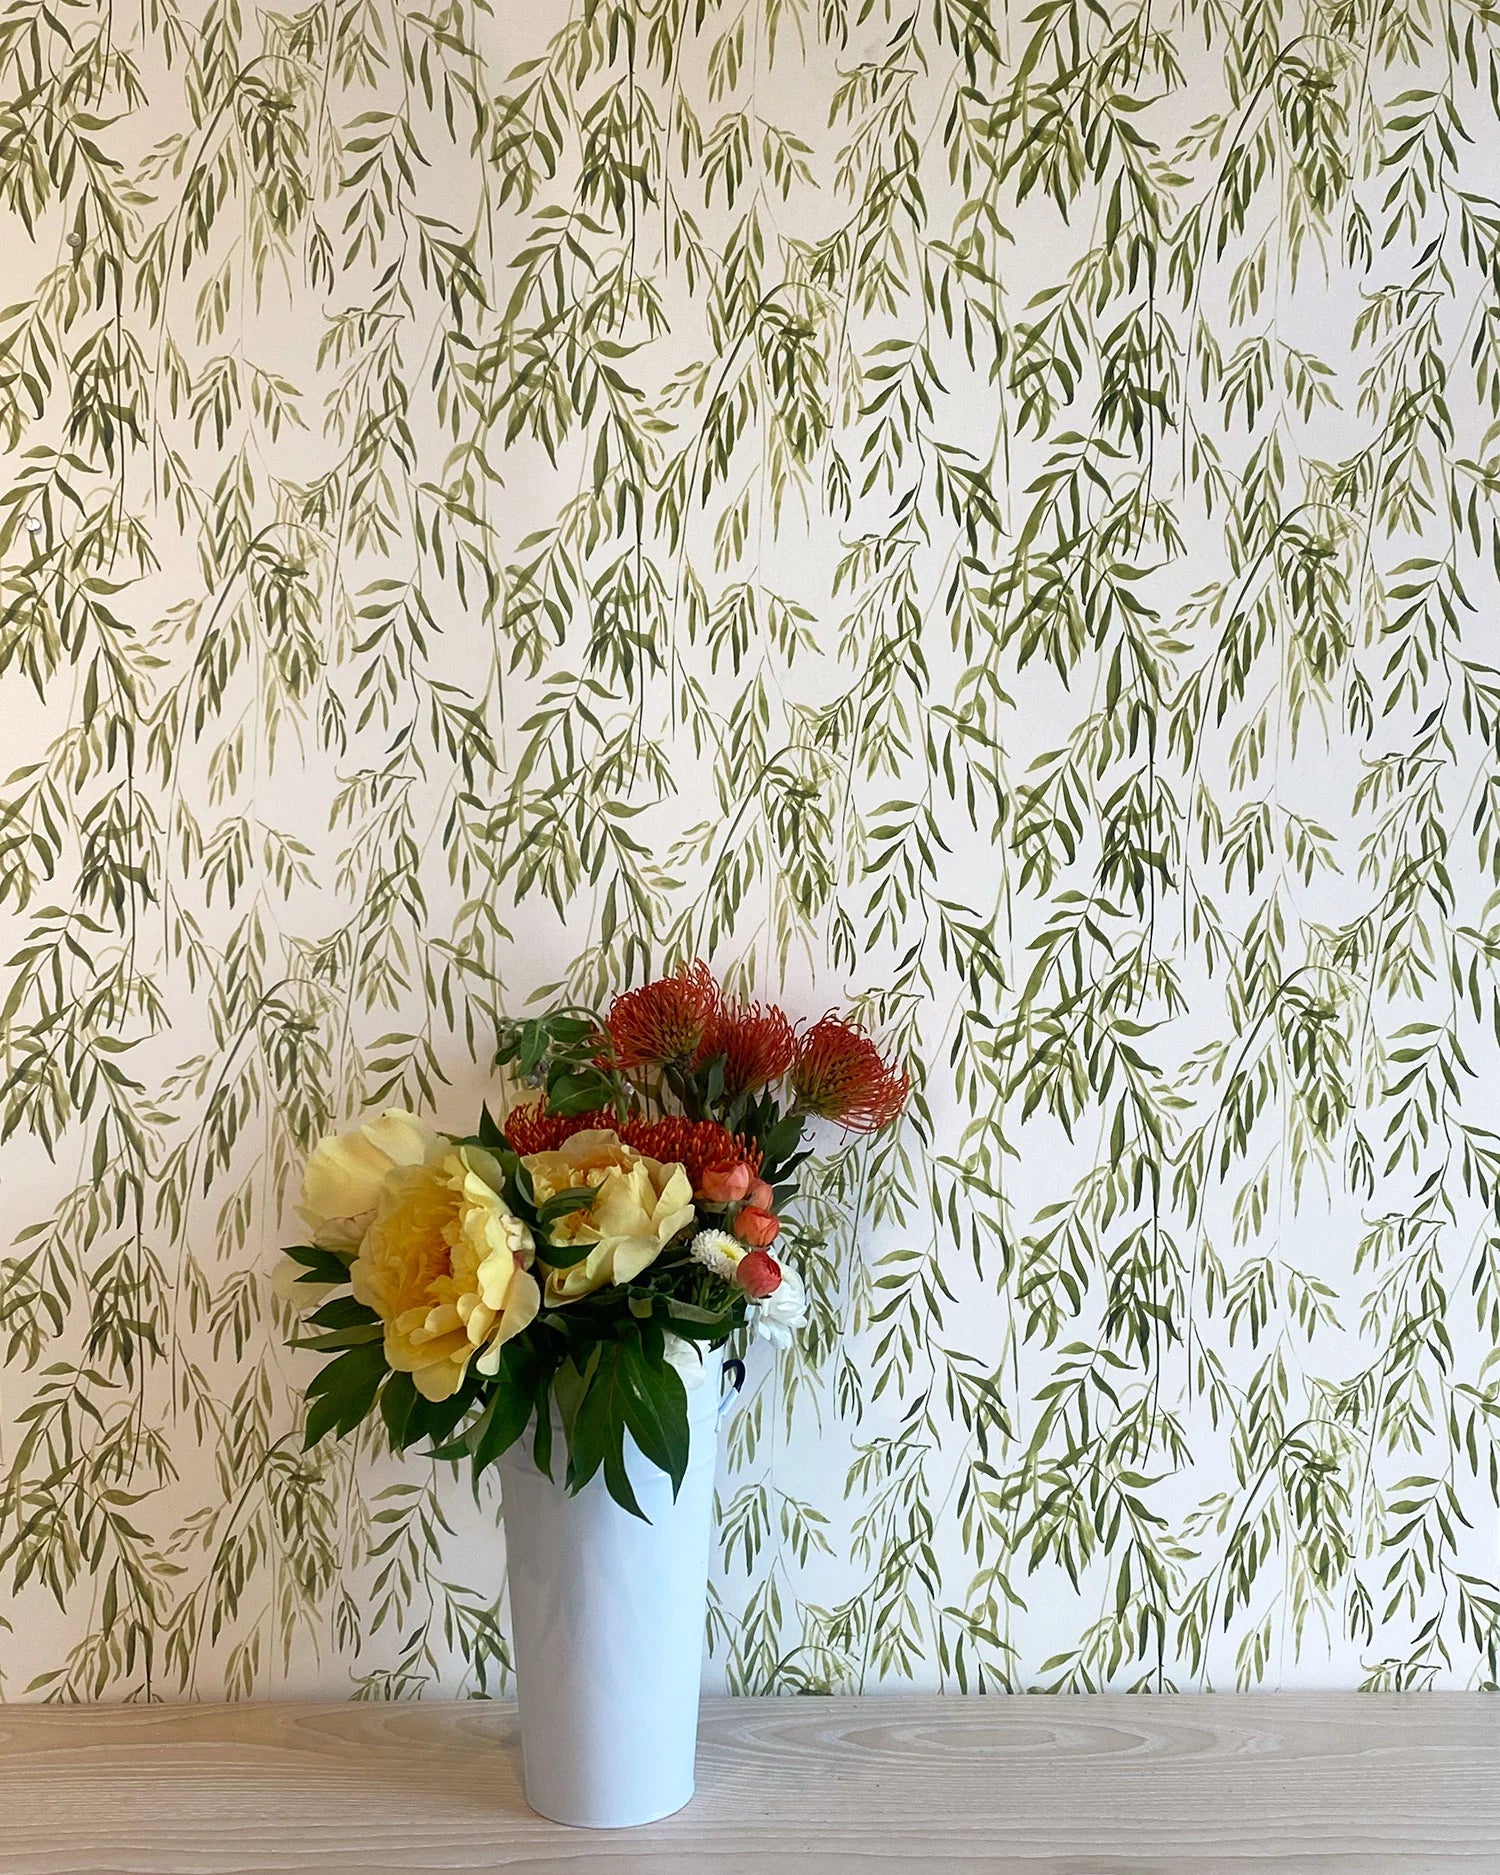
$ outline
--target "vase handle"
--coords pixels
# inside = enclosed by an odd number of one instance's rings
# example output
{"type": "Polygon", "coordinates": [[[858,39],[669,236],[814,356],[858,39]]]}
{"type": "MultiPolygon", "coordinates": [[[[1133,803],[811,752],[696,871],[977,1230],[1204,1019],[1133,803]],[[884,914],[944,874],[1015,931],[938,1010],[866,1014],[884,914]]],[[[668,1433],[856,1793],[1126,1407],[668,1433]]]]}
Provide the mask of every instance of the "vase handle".
{"type": "Polygon", "coordinates": [[[746,1377],[746,1366],[744,1361],[737,1357],[731,1357],[724,1362],[722,1371],[724,1388],[717,1411],[718,1422],[722,1423],[744,1385],[746,1377]]]}

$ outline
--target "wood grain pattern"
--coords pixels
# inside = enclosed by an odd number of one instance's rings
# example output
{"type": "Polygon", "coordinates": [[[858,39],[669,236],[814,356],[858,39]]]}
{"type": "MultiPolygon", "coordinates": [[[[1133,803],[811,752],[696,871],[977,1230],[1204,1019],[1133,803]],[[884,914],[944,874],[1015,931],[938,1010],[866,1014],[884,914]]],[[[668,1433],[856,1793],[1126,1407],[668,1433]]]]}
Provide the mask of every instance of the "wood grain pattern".
{"type": "Polygon", "coordinates": [[[1500,1875],[1500,1701],[1480,1695],[1281,1695],[1237,1696],[714,1701],[704,1708],[697,1799],[684,1814],[644,1830],[606,1835],[568,1831],[531,1815],[520,1792],[517,1720],[509,1704],[281,1705],[0,1709],[0,1870],[6,1875],[272,1875],[311,1871],[507,1871],[520,1875],[761,1875],[1016,1871],[1044,1875],[1500,1875]]]}

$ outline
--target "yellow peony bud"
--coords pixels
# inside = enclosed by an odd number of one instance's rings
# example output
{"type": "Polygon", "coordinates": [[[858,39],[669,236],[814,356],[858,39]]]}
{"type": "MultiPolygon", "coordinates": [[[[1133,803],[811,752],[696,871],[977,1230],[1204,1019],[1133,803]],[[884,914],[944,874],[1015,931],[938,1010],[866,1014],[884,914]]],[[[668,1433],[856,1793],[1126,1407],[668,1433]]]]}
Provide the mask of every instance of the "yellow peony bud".
{"type": "Polygon", "coordinates": [[[348,1133],[328,1136],[320,1141],[307,1163],[299,1215],[309,1227],[312,1242],[330,1247],[353,1248],[363,1238],[388,1175],[396,1168],[428,1164],[450,1153],[451,1145],[416,1116],[402,1110],[392,1110],[348,1133]]]}
{"type": "Polygon", "coordinates": [[[593,1246],[583,1260],[567,1268],[547,1271],[546,1301],[555,1306],[574,1301],[612,1283],[627,1283],[649,1266],[669,1242],[692,1223],[695,1215],[691,1182],[681,1164],[665,1164],[642,1155],[606,1128],[574,1133],[558,1150],[527,1155],[522,1161],[531,1176],[538,1207],[565,1190],[592,1188],[597,1195],[589,1206],[567,1214],[551,1228],[556,1241],[593,1246]]]}

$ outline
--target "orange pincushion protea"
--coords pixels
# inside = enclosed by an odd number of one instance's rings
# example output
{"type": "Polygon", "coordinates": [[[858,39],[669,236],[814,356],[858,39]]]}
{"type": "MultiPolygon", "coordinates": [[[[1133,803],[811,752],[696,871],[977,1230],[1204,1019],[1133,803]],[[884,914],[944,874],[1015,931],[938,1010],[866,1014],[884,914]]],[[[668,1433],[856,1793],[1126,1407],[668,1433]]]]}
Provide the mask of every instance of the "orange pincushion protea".
{"type": "Polygon", "coordinates": [[[850,1131],[873,1133],[888,1125],[898,1115],[910,1091],[909,1076],[886,1063],[873,1042],[856,1027],[830,1012],[801,1037],[791,1069],[791,1082],[801,1111],[837,1122],[850,1131]]]}
{"type": "Polygon", "coordinates": [[[790,1020],[779,1006],[750,1003],[721,1005],[714,1014],[698,1051],[699,1062],[707,1062],[720,1055],[724,1057],[724,1092],[731,1100],[780,1080],[790,1067],[796,1052],[796,1037],[790,1020]]]}
{"type": "Polygon", "coordinates": [[[506,1118],[503,1129],[506,1139],[514,1151],[522,1157],[541,1151],[556,1151],[567,1138],[580,1131],[611,1128],[615,1126],[614,1116],[601,1110],[570,1116],[548,1113],[544,1099],[514,1108],[506,1118]]]}
{"type": "Polygon", "coordinates": [[[698,1195],[708,1168],[743,1162],[753,1174],[758,1173],[762,1160],[760,1148],[713,1121],[691,1121],[675,1115],[652,1119],[636,1114],[621,1119],[606,1110],[565,1117],[547,1112],[543,1101],[514,1108],[504,1122],[504,1134],[512,1149],[523,1156],[542,1151],[556,1151],[565,1140],[582,1131],[609,1130],[637,1151],[664,1164],[681,1163],[698,1195]]]}
{"type": "Polygon", "coordinates": [[[762,1158],[760,1148],[711,1120],[691,1121],[675,1115],[654,1119],[633,1117],[617,1126],[620,1136],[637,1150],[653,1158],[684,1165],[696,1194],[700,1192],[706,1169],[738,1161],[747,1164],[753,1173],[758,1173],[762,1158]]]}
{"type": "Polygon", "coordinates": [[[607,1064],[621,1070],[686,1061],[696,1054],[719,1009],[720,989],[704,964],[698,961],[683,971],[615,997],[606,1020],[610,1048],[607,1064]]]}

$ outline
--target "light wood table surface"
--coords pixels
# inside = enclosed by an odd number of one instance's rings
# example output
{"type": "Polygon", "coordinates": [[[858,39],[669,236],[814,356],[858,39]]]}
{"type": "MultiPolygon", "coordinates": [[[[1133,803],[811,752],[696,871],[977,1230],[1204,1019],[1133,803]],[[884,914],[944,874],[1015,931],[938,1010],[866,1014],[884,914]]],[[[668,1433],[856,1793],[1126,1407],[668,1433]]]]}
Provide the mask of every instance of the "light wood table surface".
{"type": "Polygon", "coordinates": [[[143,1708],[0,1707],[0,1872],[24,1875],[292,1875],[296,1872],[513,1871],[518,1875],[894,1875],[898,1871],[1086,1875],[1500,1875],[1500,1698],[1453,1695],[1289,1695],[940,1699],[897,1695],[856,1699],[715,1701],[704,1706],[696,1801],[674,1819],[633,1832],[571,1832],[533,1816],[521,1798],[517,1725],[509,1704],[160,1706],[143,1708]]]}

